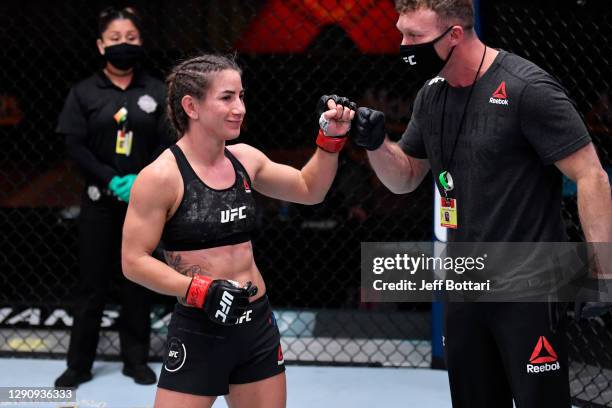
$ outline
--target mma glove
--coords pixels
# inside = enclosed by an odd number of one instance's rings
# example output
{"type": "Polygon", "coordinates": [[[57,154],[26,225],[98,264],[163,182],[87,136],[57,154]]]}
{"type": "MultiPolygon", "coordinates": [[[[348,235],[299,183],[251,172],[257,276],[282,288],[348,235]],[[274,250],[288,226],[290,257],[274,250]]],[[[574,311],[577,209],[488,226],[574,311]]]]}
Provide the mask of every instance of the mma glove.
{"type": "Polygon", "coordinates": [[[192,279],[186,294],[186,303],[191,306],[202,308],[207,314],[212,321],[218,324],[228,326],[235,325],[249,306],[249,297],[256,295],[258,288],[248,281],[245,286],[241,287],[235,282],[227,280],[214,280],[209,277],[200,275],[195,275],[192,279]]]}
{"type": "Polygon", "coordinates": [[[385,137],[385,118],[382,112],[368,108],[360,107],[356,113],[356,121],[355,128],[351,134],[353,142],[358,146],[370,151],[376,150],[383,144],[385,137]]]}
{"type": "Polygon", "coordinates": [[[317,104],[317,118],[319,122],[320,128],[316,141],[317,146],[326,151],[332,153],[337,153],[343,148],[347,140],[347,134],[339,135],[328,135],[328,129],[329,122],[323,115],[323,113],[329,110],[328,103],[329,100],[333,100],[336,104],[353,110],[357,110],[357,105],[346,97],[342,97],[335,95],[323,95],[319,100],[317,104]]]}

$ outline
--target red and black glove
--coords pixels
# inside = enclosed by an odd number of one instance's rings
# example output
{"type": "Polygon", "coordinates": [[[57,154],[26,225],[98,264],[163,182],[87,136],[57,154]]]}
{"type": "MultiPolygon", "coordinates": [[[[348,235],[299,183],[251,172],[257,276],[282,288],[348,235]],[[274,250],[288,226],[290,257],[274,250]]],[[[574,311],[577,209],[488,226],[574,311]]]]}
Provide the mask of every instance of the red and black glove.
{"type": "Polygon", "coordinates": [[[317,146],[326,151],[332,153],[337,153],[343,148],[347,140],[347,134],[341,135],[327,135],[327,127],[328,121],[323,117],[323,113],[329,110],[328,101],[333,100],[336,104],[352,110],[357,110],[357,105],[353,102],[352,102],[347,98],[334,95],[323,95],[319,100],[317,104],[317,120],[319,121],[320,129],[316,141],[317,146]]]}
{"type": "Polygon", "coordinates": [[[244,287],[240,287],[236,284],[228,280],[214,280],[209,277],[200,275],[195,275],[192,279],[186,295],[186,303],[191,306],[202,308],[213,322],[223,325],[235,325],[248,307],[249,305],[249,297],[255,296],[258,290],[250,281],[244,287]]]}

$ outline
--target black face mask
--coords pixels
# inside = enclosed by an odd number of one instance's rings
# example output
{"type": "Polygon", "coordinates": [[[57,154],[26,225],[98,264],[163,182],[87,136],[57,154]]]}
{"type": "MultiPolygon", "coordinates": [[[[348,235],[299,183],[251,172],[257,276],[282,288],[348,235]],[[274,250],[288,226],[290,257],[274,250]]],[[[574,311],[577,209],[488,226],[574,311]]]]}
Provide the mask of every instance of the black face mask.
{"type": "Polygon", "coordinates": [[[109,46],[105,48],[105,53],[103,56],[107,62],[108,62],[118,69],[123,70],[129,70],[138,64],[142,59],[144,55],[143,46],[125,43],[121,43],[115,45],[109,46]]]}
{"type": "Polygon", "coordinates": [[[403,61],[409,65],[411,70],[413,70],[418,74],[428,78],[434,77],[436,75],[442,70],[451,56],[454,49],[454,46],[445,60],[441,59],[434,48],[434,44],[443,38],[452,29],[452,25],[443,33],[432,41],[426,43],[410,45],[400,45],[400,55],[403,61]]]}

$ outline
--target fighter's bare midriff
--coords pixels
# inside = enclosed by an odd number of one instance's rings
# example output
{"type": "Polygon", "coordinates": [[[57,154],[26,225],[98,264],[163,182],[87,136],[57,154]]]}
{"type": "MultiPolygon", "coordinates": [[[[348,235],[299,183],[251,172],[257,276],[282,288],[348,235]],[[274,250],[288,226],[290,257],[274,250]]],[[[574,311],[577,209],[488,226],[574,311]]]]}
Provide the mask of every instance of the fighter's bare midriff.
{"type": "MultiPolygon", "coordinates": [[[[263,296],[266,291],[264,280],[255,263],[253,256],[252,243],[248,242],[205,249],[186,251],[164,251],[165,258],[168,265],[183,275],[190,276],[197,274],[207,276],[213,279],[222,279],[236,281],[242,286],[249,281],[258,288],[257,294],[250,299],[251,302],[263,296]]],[[[178,302],[186,306],[185,297],[177,297],[178,302]]]]}

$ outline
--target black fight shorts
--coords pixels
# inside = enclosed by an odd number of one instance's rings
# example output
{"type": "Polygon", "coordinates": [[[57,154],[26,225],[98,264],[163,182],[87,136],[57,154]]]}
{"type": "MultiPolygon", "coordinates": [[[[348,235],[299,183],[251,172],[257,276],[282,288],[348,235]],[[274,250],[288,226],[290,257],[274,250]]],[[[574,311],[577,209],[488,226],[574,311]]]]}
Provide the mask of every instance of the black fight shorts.
{"type": "Polygon", "coordinates": [[[188,394],[207,396],[225,395],[229,393],[229,384],[241,384],[254,382],[274,376],[285,371],[284,362],[280,342],[280,333],[268,299],[265,295],[250,304],[250,308],[244,313],[239,323],[234,326],[221,326],[211,321],[203,310],[177,304],[169,324],[164,361],[159,379],[158,387],[188,394]]]}

